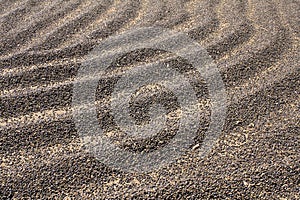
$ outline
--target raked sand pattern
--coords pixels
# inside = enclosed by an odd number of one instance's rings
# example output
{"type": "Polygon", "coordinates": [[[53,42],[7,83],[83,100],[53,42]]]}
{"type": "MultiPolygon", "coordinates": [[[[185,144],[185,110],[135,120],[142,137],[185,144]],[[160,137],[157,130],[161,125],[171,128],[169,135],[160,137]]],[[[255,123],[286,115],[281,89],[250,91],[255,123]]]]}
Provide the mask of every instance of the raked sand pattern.
{"type": "MultiPolygon", "coordinates": [[[[300,199],[299,174],[300,170],[300,73],[299,65],[300,51],[299,18],[300,2],[296,0],[180,0],[67,0],[40,1],[34,0],[0,0],[0,198],[5,199],[186,199],[300,199]],[[157,26],[184,33],[204,47],[216,64],[220,72],[227,91],[228,109],[223,131],[217,143],[210,153],[203,159],[197,158],[197,148],[201,142],[201,133],[195,140],[194,148],[179,160],[161,169],[143,174],[122,172],[105,165],[84,150],[72,118],[72,89],[78,70],[86,55],[96,46],[109,37],[137,27],[157,26]]],[[[159,61],[180,67],[186,63],[170,53],[156,50],[143,50],[130,53],[113,63],[120,69],[113,71],[111,76],[117,77],[123,68],[159,61]]],[[[118,144],[118,135],[106,107],[109,102],[109,95],[104,92],[111,91],[114,79],[103,79],[99,84],[96,103],[99,113],[99,125],[106,128],[108,137],[118,144]]],[[[135,145],[135,141],[125,141],[122,147],[137,151],[144,150],[147,144],[135,145]]],[[[173,102],[172,95],[161,89],[151,91],[166,97],[164,103],[173,102]]],[[[201,77],[187,72],[193,82],[201,85],[201,77]]],[[[205,95],[198,100],[207,111],[208,100],[205,95]]],[[[209,113],[204,112],[202,122],[205,130],[209,113]]],[[[174,103],[169,107],[175,112],[178,106],[174,103]]],[[[198,93],[203,93],[203,87],[198,87],[198,93]]],[[[159,143],[152,141],[152,148],[159,143]]]]}

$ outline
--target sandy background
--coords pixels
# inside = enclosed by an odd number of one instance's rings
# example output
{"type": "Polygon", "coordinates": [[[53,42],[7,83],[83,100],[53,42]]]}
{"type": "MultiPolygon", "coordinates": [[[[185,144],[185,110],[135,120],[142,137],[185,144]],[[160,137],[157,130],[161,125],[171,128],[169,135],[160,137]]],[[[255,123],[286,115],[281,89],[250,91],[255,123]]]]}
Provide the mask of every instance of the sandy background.
{"type": "MultiPolygon", "coordinates": [[[[125,199],[276,199],[300,199],[300,128],[299,23],[300,2],[296,0],[147,0],[119,0],[111,1],[67,0],[42,1],[32,0],[19,1],[1,0],[0,5],[0,199],[20,199],[24,198],[39,199],[125,199]],[[83,150],[71,115],[72,85],[84,56],[105,38],[135,27],[156,25],[178,31],[185,32],[207,50],[219,68],[228,93],[228,113],[222,134],[214,149],[205,159],[198,159],[196,151],[192,151],[177,162],[160,170],[145,174],[126,173],[112,169],[103,164],[83,150]]],[[[126,66],[159,59],[166,59],[173,56],[165,53],[138,52],[127,56],[127,60],[114,63],[126,66]]]]}

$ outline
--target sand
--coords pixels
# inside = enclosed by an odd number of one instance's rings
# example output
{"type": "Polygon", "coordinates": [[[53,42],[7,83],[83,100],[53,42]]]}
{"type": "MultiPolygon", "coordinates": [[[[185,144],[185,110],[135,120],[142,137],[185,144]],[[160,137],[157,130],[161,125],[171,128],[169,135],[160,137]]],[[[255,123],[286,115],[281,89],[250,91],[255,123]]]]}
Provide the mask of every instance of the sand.
{"type": "MultiPolygon", "coordinates": [[[[191,199],[300,199],[300,130],[299,21],[300,2],[295,0],[264,0],[184,0],[146,1],[126,0],[106,1],[72,0],[38,1],[34,0],[20,1],[1,0],[0,5],[0,154],[0,198],[5,199],[191,199]],[[143,174],[126,172],[114,169],[103,163],[83,149],[72,115],[72,89],[78,70],[88,53],[97,45],[107,38],[141,26],[158,26],[176,31],[184,32],[206,49],[220,71],[227,93],[228,109],[222,133],[211,152],[204,158],[199,158],[196,147],[174,163],[157,170],[143,174]]],[[[180,68],[180,62],[167,53],[158,51],[139,51],[128,54],[126,58],[116,61],[114,65],[123,67],[136,66],[141,63],[162,60],[173,60],[180,68]]],[[[110,99],[103,89],[110,91],[114,88],[113,79],[99,83],[97,100],[100,105],[110,99]]],[[[107,128],[107,134],[117,135],[108,131],[114,126],[103,107],[98,106],[100,126],[107,128]]],[[[145,148],[129,142],[126,146],[138,151],[145,148]]],[[[199,146],[201,139],[195,138],[195,147],[199,146]]]]}

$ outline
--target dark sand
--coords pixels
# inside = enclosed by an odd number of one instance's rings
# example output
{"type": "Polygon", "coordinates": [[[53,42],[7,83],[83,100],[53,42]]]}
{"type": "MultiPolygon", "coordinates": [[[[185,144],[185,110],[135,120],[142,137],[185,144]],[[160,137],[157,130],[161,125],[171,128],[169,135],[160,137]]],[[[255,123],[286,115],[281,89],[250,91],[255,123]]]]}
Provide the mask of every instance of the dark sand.
{"type": "MultiPolygon", "coordinates": [[[[300,199],[300,131],[299,20],[300,3],[296,0],[200,0],[161,0],[138,1],[134,0],[106,1],[73,0],[67,1],[41,1],[33,0],[21,1],[1,0],[0,5],[0,198],[5,199],[20,199],[24,198],[39,199],[134,199],[300,199]],[[228,94],[228,113],[222,134],[214,148],[206,158],[198,159],[196,150],[184,156],[177,162],[159,170],[144,174],[127,173],[110,168],[83,150],[71,115],[72,85],[83,57],[103,39],[137,26],[149,26],[158,25],[166,28],[187,33],[207,50],[219,68],[228,94]]],[[[128,55],[127,59],[116,61],[120,66],[134,65],[138,62],[167,58],[171,56],[160,52],[153,53],[146,51],[128,55]]],[[[102,125],[109,125],[107,118],[102,125]]],[[[196,137],[195,144],[200,141],[196,137]]]]}

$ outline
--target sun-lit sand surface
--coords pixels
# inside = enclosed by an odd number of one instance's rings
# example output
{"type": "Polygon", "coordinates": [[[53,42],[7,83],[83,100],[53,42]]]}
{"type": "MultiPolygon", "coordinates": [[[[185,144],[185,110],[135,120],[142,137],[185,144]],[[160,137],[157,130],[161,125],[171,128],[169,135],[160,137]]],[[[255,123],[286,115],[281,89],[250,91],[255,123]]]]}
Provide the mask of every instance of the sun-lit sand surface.
{"type": "MultiPolygon", "coordinates": [[[[7,199],[15,198],[50,199],[121,199],[125,198],[156,199],[300,199],[299,183],[300,165],[300,122],[299,18],[300,2],[295,0],[153,0],[96,0],[43,1],[31,0],[1,0],[0,5],[0,198],[7,199]],[[220,70],[228,94],[228,111],[222,134],[212,151],[203,159],[197,158],[197,148],[165,168],[144,174],[127,173],[115,170],[103,164],[83,149],[72,118],[72,88],[79,67],[84,58],[95,46],[108,37],[140,26],[159,26],[173,30],[184,32],[205,48],[220,70]]],[[[121,68],[111,72],[111,76],[115,77],[127,68],[159,60],[181,67],[180,61],[170,53],[149,50],[134,52],[112,64],[121,68]]],[[[101,81],[96,96],[100,125],[107,128],[107,134],[115,143],[120,144],[119,138],[122,133],[112,129],[113,125],[107,115],[107,105],[109,101],[109,95],[102,95],[107,90],[112,90],[114,78],[101,81]]],[[[139,143],[133,145],[130,141],[121,145],[126,147],[132,145],[133,150],[140,150],[139,143]]],[[[206,112],[207,98],[204,94],[200,102],[206,112]]],[[[208,111],[203,118],[203,130],[207,129],[208,111]]],[[[201,141],[201,136],[195,139],[195,148],[201,141]]],[[[193,81],[202,83],[199,77],[195,76],[193,81]]]]}

